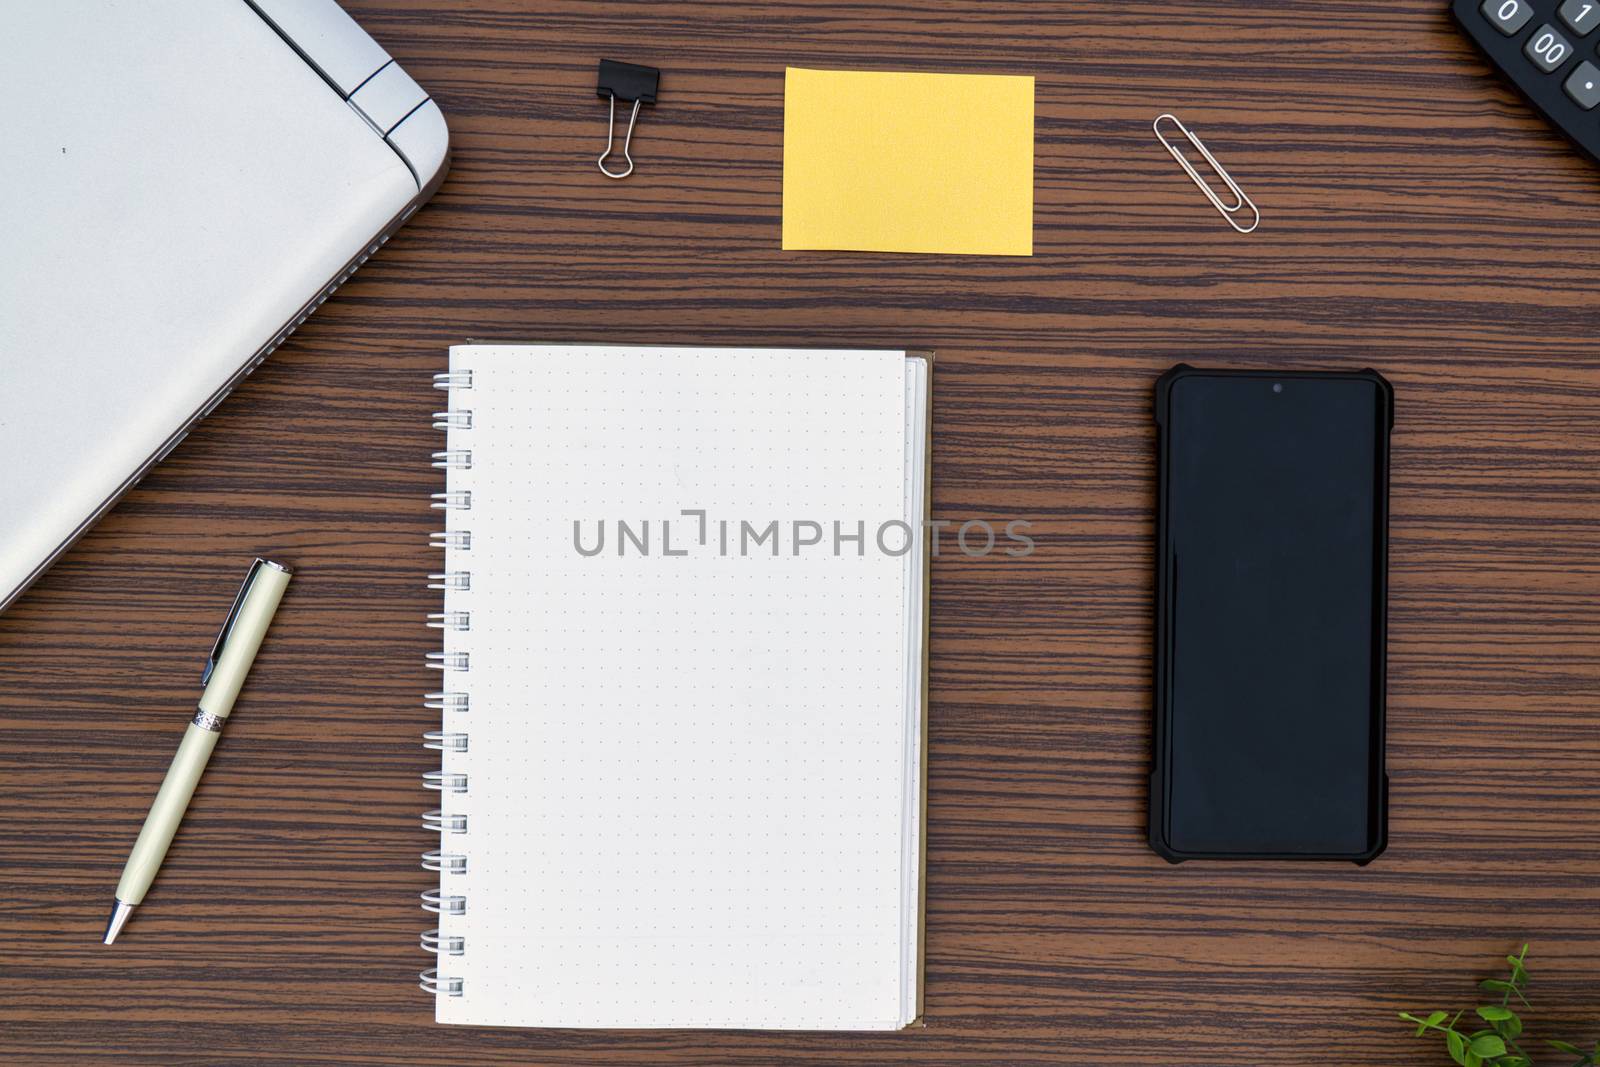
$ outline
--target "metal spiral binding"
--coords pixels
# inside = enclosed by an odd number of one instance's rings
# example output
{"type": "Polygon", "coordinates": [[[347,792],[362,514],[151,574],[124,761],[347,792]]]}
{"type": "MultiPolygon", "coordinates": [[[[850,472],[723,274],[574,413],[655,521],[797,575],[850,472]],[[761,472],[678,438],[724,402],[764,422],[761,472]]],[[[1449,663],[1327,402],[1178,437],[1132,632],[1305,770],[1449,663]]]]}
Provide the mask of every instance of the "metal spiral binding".
{"type": "Polygon", "coordinates": [[[467,869],[467,857],[459,853],[448,853],[441,850],[431,850],[422,854],[421,865],[424,870],[454,874],[465,874],[467,869]]]}
{"type": "Polygon", "coordinates": [[[437,927],[423,932],[420,937],[420,945],[423,950],[431,953],[455,956],[463,955],[465,950],[465,940],[462,936],[448,935],[441,935],[441,931],[437,927]]]}
{"type": "Polygon", "coordinates": [[[463,978],[451,976],[441,976],[436,968],[431,968],[421,972],[419,986],[424,991],[437,995],[441,993],[448,996],[458,997],[463,995],[464,987],[463,978]]]}
{"type": "Polygon", "coordinates": [[[455,916],[466,914],[466,898],[460,895],[443,893],[439,890],[427,890],[420,895],[422,909],[431,913],[455,916]]]}
{"type": "Polygon", "coordinates": [[[454,794],[463,794],[467,792],[468,784],[467,775],[456,772],[447,772],[440,770],[424,772],[423,777],[424,788],[436,791],[454,794]]]}
{"type": "Polygon", "coordinates": [[[454,814],[446,815],[442,809],[433,809],[422,814],[422,825],[425,830],[441,834],[447,833],[458,834],[467,832],[468,817],[464,814],[454,814]]]}
{"type": "MultiPolygon", "coordinates": [[[[420,947],[440,960],[465,955],[465,938],[435,928],[421,933],[420,947]]],[[[468,855],[441,847],[421,854],[421,867],[447,877],[467,873],[468,855]]],[[[467,834],[468,815],[440,808],[422,814],[422,827],[443,837],[467,834]]],[[[461,997],[464,993],[464,978],[432,968],[419,973],[419,988],[436,996],[461,997]]],[[[469,694],[448,684],[424,696],[424,707],[446,714],[467,712],[470,702],[469,694]]],[[[422,909],[443,916],[460,916],[466,913],[466,896],[434,889],[420,895],[422,909]]],[[[471,592],[471,571],[445,569],[428,575],[428,589],[442,592],[447,602],[452,594],[471,592]]],[[[423,786],[446,797],[468,793],[468,775],[442,769],[423,774],[423,786]]],[[[472,430],[473,412],[452,402],[433,414],[433,429],[453,433],[472,430]]],[[[464,731],[440,729],[423,734],[424,748],[444,753],[467,753],[469,735],[464,731]]],[[[463,610],[442,610],[427,614],[426,626],[450,634],[470,631],[470,612],[463,610]]],[[[469,511],[474,504],[471,490],[448,488],[430,495],[430,508],[447,512],[469,511]]],[[[472,452],[469,448],[448,447],[431,455],[433,468],[448,471],[467,471],[472,469],[472,452]]],[[[443,650],[426,653],[427,666],[444,672],[465,673],[470,669],[469,652],[443,650]]],[[[470,551],[472,536],[468,530],[446,530],[430,534],[430,546],[450,552],[470,551]]],[[[433,375],[433,387],[451,392],[472,389],[472,371],[454,371],[433,375]]]]}
{"type": "Polygon", "coordinates": [[[470,703],[468,694],[460,692],[442,691],[434,691],[425,695],[423,705],[426,709],[440,711],[450,710],[456,712],[468,712],[470,703]]]}
{"type": "Polygon", "coordinates": [[[423,734],[425,749],[441,751],[463,752],[468,751],[468,734],[461,732],[429,731],[423,734]]]}

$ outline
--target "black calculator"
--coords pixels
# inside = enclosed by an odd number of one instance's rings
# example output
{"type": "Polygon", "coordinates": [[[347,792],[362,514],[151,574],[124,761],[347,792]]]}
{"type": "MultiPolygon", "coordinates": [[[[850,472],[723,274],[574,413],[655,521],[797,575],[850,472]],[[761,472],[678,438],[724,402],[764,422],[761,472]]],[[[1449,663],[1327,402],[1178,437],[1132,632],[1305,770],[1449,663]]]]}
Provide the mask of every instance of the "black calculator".
{"type": "Polygon", "coordinates": [[[1453,14],[1467,33],[1545,118],[1595,161],[1600,163],[1600,49],[1600,0],[1451,0],[1453,14]]]}

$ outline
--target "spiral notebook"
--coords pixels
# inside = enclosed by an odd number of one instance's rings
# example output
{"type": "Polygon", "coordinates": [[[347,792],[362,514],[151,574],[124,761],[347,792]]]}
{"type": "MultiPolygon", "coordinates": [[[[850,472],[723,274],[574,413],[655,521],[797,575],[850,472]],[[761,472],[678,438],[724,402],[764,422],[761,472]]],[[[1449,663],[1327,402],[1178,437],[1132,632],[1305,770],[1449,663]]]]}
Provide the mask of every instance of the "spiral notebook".
{"type": "Polygon", "coordinates": [[[434,379],[450,400],[434,423],[448,438],[433,460],[447,482],[432,504],[442,512],[443,565],[430,584],[442,592],[442,650],[428,655],[444,682],[426,701],[444,720],[426,739],[443,761],[424,778],[443,798],[423,823],[441,836],[423,864],[440,875],[422,903],[439,921],[421,940],[437,963],[422,975],[441,1023],[541,1027],[700,1027],[869,1030],[906,1027],[920,1016],[931,357],[907,352],[467,345],[450,349],[450,370],[434,379]]]}

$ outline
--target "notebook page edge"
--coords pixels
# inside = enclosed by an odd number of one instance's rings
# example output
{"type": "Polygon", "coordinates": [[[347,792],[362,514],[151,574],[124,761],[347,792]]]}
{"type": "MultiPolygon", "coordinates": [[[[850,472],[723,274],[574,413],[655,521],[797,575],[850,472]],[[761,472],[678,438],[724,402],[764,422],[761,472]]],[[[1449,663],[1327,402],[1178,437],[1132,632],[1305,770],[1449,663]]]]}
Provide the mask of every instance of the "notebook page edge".
{"type": "Polygon", "coordinates": [[[910,798],[908,820],[915,836],[906,865],[914,872],[912,889],[904,903],[911,947],[904,965],[909,973],[903,1002],[901,1028],[922,1024],[925,961],[927,749],[927,723],[929,699],[929,623],[931,611],[931,556],[926,534],[931,516],[932,462],[931,404],[934,352],[906,352],[913,387],[908,408],[908,444],[913,455],[910,474],[915,492],[909,494],[907,522],[921,533],[908,581],[913,602],[919,608],[912,636],[913,655],[908,666],[909,676],[916,680],[916,698],[910,712],[907,760],[910,798]]]}

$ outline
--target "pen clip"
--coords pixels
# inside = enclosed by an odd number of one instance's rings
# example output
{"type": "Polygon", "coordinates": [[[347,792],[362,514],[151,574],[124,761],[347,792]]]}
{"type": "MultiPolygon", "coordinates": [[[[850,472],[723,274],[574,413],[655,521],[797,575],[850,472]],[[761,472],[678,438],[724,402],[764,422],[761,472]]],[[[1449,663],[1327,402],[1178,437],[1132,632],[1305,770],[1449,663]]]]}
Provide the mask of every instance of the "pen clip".
{"type": "Polygon", "coordinates": [[[236,623],[239,611],[261,567],[268,563],[264,558],[256,557],[245,577],[219,633],[206,663],[201,681],[202,687],[207,684],[211,676],[236,623]]]}

